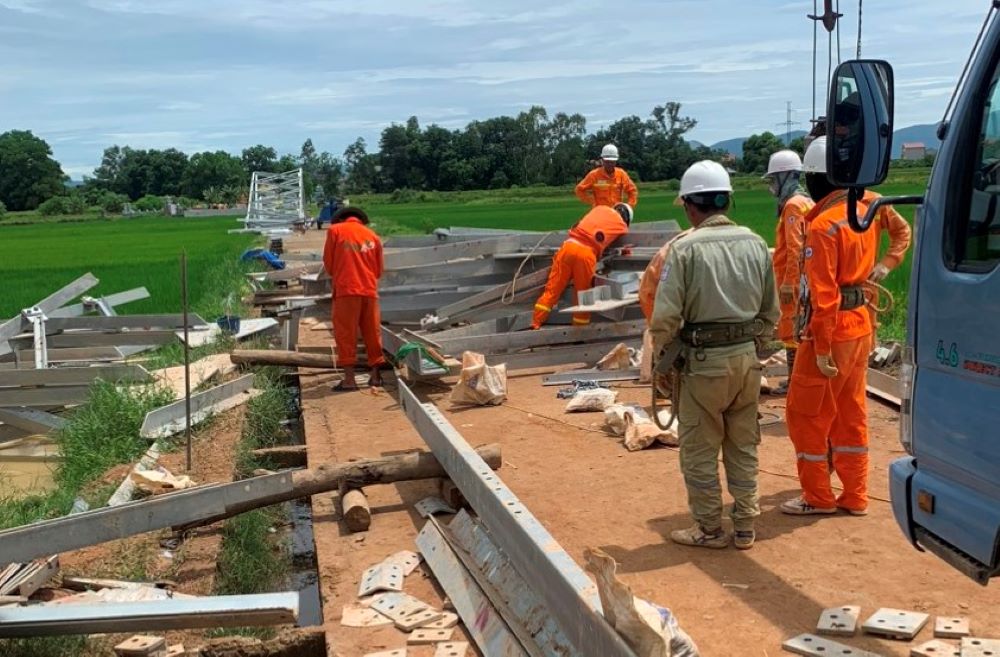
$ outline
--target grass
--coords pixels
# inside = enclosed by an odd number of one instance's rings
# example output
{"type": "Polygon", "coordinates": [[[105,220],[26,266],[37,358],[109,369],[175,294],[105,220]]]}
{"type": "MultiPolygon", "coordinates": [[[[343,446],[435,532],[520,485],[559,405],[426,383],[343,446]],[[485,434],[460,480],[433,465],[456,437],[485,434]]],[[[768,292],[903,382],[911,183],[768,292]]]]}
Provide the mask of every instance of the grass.
{"type": "Polygon", "coordinates": [[[88,403],[77,408],[70,417],[67,426],[55,433],[63,458],[55,473],[56,489],[48,493],[21,498],[0,499],[0,530],[44,519],[54,518],[67,514],[79,495],[93,507],[103,505],[111,491],[108,486],[93,487],[93,483],[111,467],[137,460],[149,447],[148,441],[139,437],[139,429],[147,412],[170,401],[170,395],[162,390],[138,387],[120,388],[109,382],[98,381],[91,387],[88,403]]]}
{"type": "Polygon", "coordinates": [[[10,317],[89,271],[100,280],[100,284],[87,293],[92,296],[114,293],[142,286],[150,290],[150,298],[122,306],[121,311],[129,314],[181,312],[179,256],[182,250],[188,251],[189,300],[194,311],[204,314],[208,321],[223,313],[225,299],[219,297],[220,290],[229,289],[229,282],[247,270],[238,260],[240,255],[257,237],[245,234],[228,235],[226,230],[239,226],[232,218],[169,218],[162,216],[145,216],[140,218],[89,222],[28,225],[0,225],[0,240],[4,245],[4,256],[0,261],[0,278],[4,283],[4,293],[0,298],[0,317],[10,317]]]}
{"type": "Polygon", "coordinates": [[[0,640],[0,657],[66,657],[84,654],[88,643],[87,636],[67,636],[65,637],[36,637],[32,638],[0,640]]]}

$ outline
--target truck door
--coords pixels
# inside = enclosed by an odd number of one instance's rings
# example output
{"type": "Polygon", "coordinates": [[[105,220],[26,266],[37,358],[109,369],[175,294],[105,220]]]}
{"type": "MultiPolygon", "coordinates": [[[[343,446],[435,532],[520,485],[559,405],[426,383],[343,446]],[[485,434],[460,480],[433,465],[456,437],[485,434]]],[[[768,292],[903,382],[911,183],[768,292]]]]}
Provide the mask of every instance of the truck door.
{"type": "Polygon", "coordinates": [[[914,345],[915,371],[912,402],[912,452],[917,467],[909,490],[912,519],[920,543],[943,541],[993,571],[997,568],[1000,521],[1000,270],[1000,49],[1000,31],[993,25],[962,92],[938,158],[917,229],[917,249],[911,286],[910,339],[914,345]]]}

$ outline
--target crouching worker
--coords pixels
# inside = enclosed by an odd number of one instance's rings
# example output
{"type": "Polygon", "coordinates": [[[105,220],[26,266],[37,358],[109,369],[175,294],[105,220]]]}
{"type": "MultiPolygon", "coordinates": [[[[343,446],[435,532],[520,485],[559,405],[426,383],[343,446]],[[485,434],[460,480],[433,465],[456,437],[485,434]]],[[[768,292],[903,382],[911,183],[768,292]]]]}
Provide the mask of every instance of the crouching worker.
{"type": "Polygon", "coordinates": [[[671,245],[660,275],[650,327],[655,353],[679,354],[682,360],[677,414],[681,467],[695,524],[690,528],[672,532],[671,539],[678,544],[711,548],[726,548],[731,540],[722,525],[723,507],[717,460],[721,449],[730,494],[735,500],[732,513],[735,547],[748,550],[755,542],[754,520],[759,514],[758,491],[758,448],[760,434],[757,416],[761,374],[756,345],[769,341],[780,314],[770,255],[765,241],[745,227],[737,225],[724,215],[730,207],[732,188],[728,174],[720,164],[706,160],[692,165],[682,177],[678,200],[694,230],[671,245]]]}
{"type": "MultiPolygon", "coordinates": [[[[577,301],[578,293],[592,287],[597,264],[606,248],[628,232],[633,216],[632,207],[624,203],[617,203],[613,207],[595,206],[569,230],[568,238],[555,254],[548,279],[543,293],[534,306],[532,329],[539,329],[546,321],[571,280],[574,286],[574,305],[577,301]]],[[[590,323],[590,313],[574,313],[572,325],[586,325],[590,323]]]]}
{"type": "Polygon", "coordinates": [[[356,390],[357,342],[359,330],[365,344],[370,375],[369,386],[382,386],[380,368],[385,362],[382,352],[378,298],[378,281],[383,271],[383,249],[378,236],[366,226],[370,220],[363,210],[353,207],[343,207],[333,214],[326,238],[323,259],[325,269],[332,280],[333,302],[332,321],[338,363],[344,370],[344,378],[332,389],[336,391],[356,390]]]}

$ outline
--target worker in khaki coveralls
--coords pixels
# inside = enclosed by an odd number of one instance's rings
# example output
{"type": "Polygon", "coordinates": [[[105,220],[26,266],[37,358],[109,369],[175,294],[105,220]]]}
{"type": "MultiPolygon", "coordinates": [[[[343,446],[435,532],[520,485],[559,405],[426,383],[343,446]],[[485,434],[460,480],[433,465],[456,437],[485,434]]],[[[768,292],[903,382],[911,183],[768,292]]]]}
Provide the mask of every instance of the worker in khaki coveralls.
{"type": "Polygon", "coordinates": [[[692,528],[671,532],[672,541],[686,545],[714,548],[727,548],[730,539],[722,526],[722,500],[717,459],[721,448],[729,490],[733,498],[734,546],[748,550],[755,541],[754,518],[759,515],[757,448],[761,438],[757,416],[761,374],[756,344],[769,341],[780,314],[769,250],[762,238],[725,217],[733,190],[727,172],[716,162],[704,161],[692,165],[682,178],[678,200],[695,230],[674,243],[667,256],[657,288],[651,326],[656,355],[679,338],[683,360],[678,413],[681,467],[688,492],[690,510],[696,522],[692,528]]]}

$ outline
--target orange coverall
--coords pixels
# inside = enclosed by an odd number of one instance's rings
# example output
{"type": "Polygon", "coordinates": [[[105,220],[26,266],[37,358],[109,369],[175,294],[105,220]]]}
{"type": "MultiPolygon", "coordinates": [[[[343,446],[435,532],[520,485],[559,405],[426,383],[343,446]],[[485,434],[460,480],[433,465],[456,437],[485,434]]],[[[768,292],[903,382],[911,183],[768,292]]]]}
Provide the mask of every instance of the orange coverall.
{"type": "Polygon", "coordinates": [[[812,200],[801,194],[795,194],[789,198],[782,209],[776,228],[775,247],[773,257],[773,265],[776,282],[776,288],[780,291],[782,287],[791,287],[793,291],[793,299],[790,304],[780,303],[781,316],[777,327],[777,338],[783,341],[788,348],[796,345],[794,337],[795,320],[799,301],[800,269],[801,256],[806,232],[805,218],[814,205],[812,200]]]}
{"type": "Polygon", "coordinates": [[[323,258],[324,266],[332,280],[333,298],[332,320],[338,363],[345,367],[354,367],[357,363],[357,341],[359,329],[364,340],[369,368],[384,364],[381,342],[380,312],[378,302],[378,281],[383,271],[383,250],[378,236],[354,217],[330,226],[327,232],[323,258]]]}
{"type": "Polygon", "coordinates": [[[657,287],[667,255],[674,242],[690,233],[694,229],[686,229],[669,240],[658,251],[652,258],[641,276],[638,296],[640,307],[648,325],[653,312],[657,287]]]}
{"type": "MultiPolygon", "coordinates": [[[[881,237],[883,233],[888,233],[889,239],[888,249],[879,262],[891,271],[897,267],[903,260],[911,242],[911,229],[907,221],[891,206],[883,206],[875,216],[871,230],[876,232],[876,244],[881,245],[881,237]]],[[[864,202],[870,203],[881,196],[877,192],[865,191],[864,202]]],[[[874,309],[869,309],[874,327],[877,326],[877,317],[874,309]]],[[[877,337],[873,329],[871,349],[876,346],[877,337]]]]}
{"type": "Polygon", "coordinates": [[[612,175],[607,174],[602,166],[591,171],[575,188],[575,194],[584,203],[594,206],[611,206],[620,202],[626,202],[635,208],[638,198],[637,187],[624,169],[616,167],[612,175]]]}
{"type": "MultiPolygon", "coordinates": [[[[577,301],[577,292],[592,288],[597,261],[609,245],[628,232],[628,226],[618,212],[608,206],[596,206],[568,231],[569,237],[555,254],[545,289],[535,304],[532,325],[534,329],[540,328],[545,322],[571,280],[574,285],[574,305],[577,301]]],[[[590,313],[573,313],[573,325],[585,325],[590,323],[590,313]]]]}
{"type": "MultiPolygon", "coordinates": [[[[846,192],[836,191],[820,201],[806,217],[808,230],[804,254],[805,272],[811,298],[812,316],[796,359],[787,398],[786,421],[797,456],[798,473],[806,503],[818,508],[841,508],[860,511],[867,508],[868,442],[866,399],[866,377],[872,328],[871,316],[865,306],[842,312],[840,287],[863,284],[874,267],[878,244],[876,231],[870,230],[862,234],[852,231],[846,220],[846,192]],[[833,453],[833,466],[845,489],[836,499],[831,488],[828,460],[828,441],[833,453]],[[835,377],[825,377],[816,365],[816,355],[830,355],[839,372],[835,377]]],[[[859,215],[867,210],[864,202],[858,204],[859,215]]]]}

